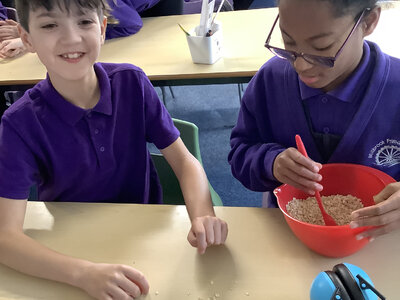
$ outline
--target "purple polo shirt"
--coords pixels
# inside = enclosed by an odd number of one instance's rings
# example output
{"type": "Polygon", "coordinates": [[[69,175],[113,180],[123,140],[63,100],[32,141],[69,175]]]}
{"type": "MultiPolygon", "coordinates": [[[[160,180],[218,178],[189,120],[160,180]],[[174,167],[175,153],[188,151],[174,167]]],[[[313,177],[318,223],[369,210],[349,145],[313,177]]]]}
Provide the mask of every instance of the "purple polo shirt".
{"type": "Polygon", "coordinates": [[[108,24],[106,31],[106,39],[110,39],[120,37],[128,36],[134,34],[139,31],[143,27],[143,23],[139,14],[140,13],[152,7],[161,0],[117,0],[116,3],[112,0],[108,0],[108,4],[112,10],[111,13],[114,18],[118,21],[118,24],[108,24]]]}
{"type": "Polygon", "coordinates": [[[0,20],[6,20],[7,18],[7,11],[5,7],[3,6],[1,2],[0,3],[0,20]]]}
{"type": "Polygon", "coordinates": [[[153,143],[160,149],[167,147],[178,138],[179,132],[174,126],[172,120],[143,71],[133,65],[96,63],[94,67],[98,78],[101,94],[99,101],[93,109],[84,110],[66,101],[54,88],[48,78],[26,92],[24,96],[9,108],[3,116],[0,126],[0,197],[15,199],[27,199],[30,188],[34,184],[38,185],[39,200],[44,201],[162,203],[161,187],[147,148],[147,142],[153,143]]]}

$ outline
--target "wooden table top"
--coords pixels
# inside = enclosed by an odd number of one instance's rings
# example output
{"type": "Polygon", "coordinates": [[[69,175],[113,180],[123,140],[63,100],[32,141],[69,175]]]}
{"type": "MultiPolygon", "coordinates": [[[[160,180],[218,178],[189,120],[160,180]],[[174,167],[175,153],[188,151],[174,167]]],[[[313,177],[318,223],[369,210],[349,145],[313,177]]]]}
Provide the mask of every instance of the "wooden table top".
{"type": "MultiPolygon", "coordinates": [[[[274,299],[296,300],[309,299],[309,291],[312,281],[320,271],[329,270],[337,263],[346,262],[360,266],[368,273],[377,288],[389,299],[396,299],[399,294],[396,283],[400,275],[400,231],[394,232],[375,240],[357,253],[342,259],[326,258],[311,251],[294,236],[285,222],[282,213],[277,209],[234,207],[215,207],[217,215],[228,222],[229,235],[225,246],[209,248],[204,256],[198,255],[196,250],[190,246],[186,239],[189,228],[189,220],[184,206],[115,204],[55,203],[29,202],[24,228],[27,235],[55,250],[69,255],[97,262],[122,263],[135,267],[145,274],[150,284],[150,293],[146,296],[139,299],[168,300],[174,299],[207,300],[217,295],[216,299],[242,300],[247,299],[274,299]]],[[[90,299],[87,295],[79,289],[66,285],[21,274],[4,266],[0,266],[0,299],[90,299]]]]}

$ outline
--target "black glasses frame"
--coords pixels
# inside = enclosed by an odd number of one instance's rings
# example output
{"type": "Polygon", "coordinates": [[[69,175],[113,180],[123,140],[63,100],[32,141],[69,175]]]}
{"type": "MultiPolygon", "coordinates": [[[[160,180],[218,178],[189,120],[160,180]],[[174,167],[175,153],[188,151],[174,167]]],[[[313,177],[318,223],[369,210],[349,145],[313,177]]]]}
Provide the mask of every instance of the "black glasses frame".
{"type": "Polygon", "coordinates": [[[342,45],[337,52],[334,57],[322,56],[314,55],[301,52],[291,51],[293,50],[288,50],[272,46],[269,43],[271,39],[273,31],[279,18],[279,13],[277,16],[270,31],[264,46],[272,52],[272,53],[280,58],[288,60],[292,63],[299,57],[301,57],[306,61],[311,64],[316,65],[321,65],[325,67],[332,68],[339,55],[340,55],[346,44],[357,28],[365,14],[371,10],[371,8],[365,8],[361,13],[354,25],[351,31],[347,37],[342,45]]]}

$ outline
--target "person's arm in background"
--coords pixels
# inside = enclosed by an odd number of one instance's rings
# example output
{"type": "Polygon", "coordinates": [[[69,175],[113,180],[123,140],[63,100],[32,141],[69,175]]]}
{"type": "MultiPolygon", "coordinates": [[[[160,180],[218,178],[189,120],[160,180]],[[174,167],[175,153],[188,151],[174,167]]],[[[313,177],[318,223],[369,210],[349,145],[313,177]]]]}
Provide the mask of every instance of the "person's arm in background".
{"type": "Polygon", "coordinates": [[[140,13],[144,11],[149,9],[157,4],[161,1],[167,1],[165,0],[131,0],[130,2],[134,5],[136,10],[140,13]]]}
{"type": "Polygon", "coordinates": [[[21,39],[22,38],[13,38],[15,39],[10,39],[0,42],[0,58],[12,58],[26,51],[26,49],[21,39]]]}
{"type": "Polygon", "coordinates": [[[108,0],[108,3],[111,9],[111,13],[113,17],[118,23],[116,24],[108,24],[106,31],[106,39],[110,39],[120,37],[128,36],[136,33],[142,28],[143,24],[139,13],[151,7],[160,1],[158,0],[117,0],[116,3],[112,0],[108,0]]]}
{"type": "Polygon", "coordinates": [[[224,243],[227,237],[228,229],[226,222],[216,217],[213,207],[207,178],[204,170],[200,163],[187,149],[179,137],[175,142],[160,151],[164,156],[178,178],[192,226],[188,235],[188,240],[192,246],[197,247],[199,253],[203,254],[208,246],[215,245],[219,245],[224,243]]]}
{"type": "Polygon", "coordinates": [[[19,24],[13,20],[7,19],[8,20],[0,21],[0,42],[4,40],[10,39],[19,38],[19,34],[17,26],[19,24]]]}

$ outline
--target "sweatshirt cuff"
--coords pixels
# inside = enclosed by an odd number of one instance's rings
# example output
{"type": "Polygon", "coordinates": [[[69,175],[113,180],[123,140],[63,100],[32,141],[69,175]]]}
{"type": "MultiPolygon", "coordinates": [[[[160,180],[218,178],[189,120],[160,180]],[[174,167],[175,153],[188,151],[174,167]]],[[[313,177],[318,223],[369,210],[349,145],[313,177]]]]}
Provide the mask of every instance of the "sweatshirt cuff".
{"type": "Polygon", "coordinates": [[[278,149],[276,150],[271,151],[265,156],[264,161],[264,170],[265,174],[264,175],[267,180],[279,182],[278,181],[274,176],[273,173],[273,168],[274,162],[276,158],[279,154],[285,150],[286,149],[278,149]]]}

